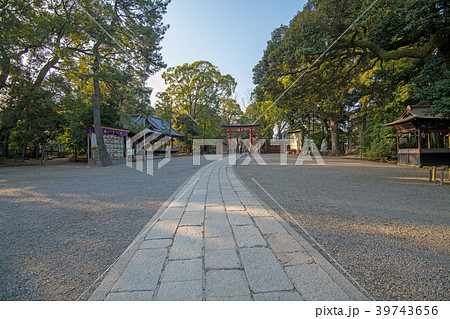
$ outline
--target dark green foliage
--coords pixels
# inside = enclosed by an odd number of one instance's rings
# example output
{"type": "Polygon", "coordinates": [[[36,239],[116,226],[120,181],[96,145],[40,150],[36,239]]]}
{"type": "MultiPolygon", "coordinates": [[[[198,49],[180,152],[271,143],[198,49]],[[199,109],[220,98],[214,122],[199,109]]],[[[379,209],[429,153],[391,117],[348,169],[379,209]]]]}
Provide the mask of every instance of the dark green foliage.
{"type": "Polygon", "coordinates": [[[220,124],[226,122],[235,121],[240,117],[242,113],[238,104],[231,96],[235,90],[236,82],[229,74],[225,75],[221,74],[218,68],[207,61],[197,61],[190,64],[188,63],[175,67],[169,68],[162,76],[167,86],[166,91],[158,93],[159,100],[156,106],[157,114],[173,124],[177,130],[186,135],[185,143],[187,147],[191,147],[193,138],[212,139],[221,138],[221,129],[220,124]]]}
{"type": "MultiPolygon", "coordinates": [[[[369,0],[310,0],[300,12],[293,18],[288,26],[282,26],[274,31],[261,60],[253,70],[253,79],[256,86],[254,93],[258,103],[266,103],[267,108],[258,113],[269,113],[268,108],[284,110],[284,120],[291,129],[301,129],[305,136],[315,139],[317,143],[322,138],[332,138],[332,153],[337,154],[346,137],[355,133],[346,131],[346,120],[356,112],[365,120],[362,135],[364,143],[362,150],[371,157],[386,157],[395,156],[396,142],[391,128],[383,128],[383,124],[397,119],[407,106],[416,104],[431,105],[430,114],[439,113],[450,117],[450,72],[450,23],[447,0],[430,1],[426,0],[380,0],[362,16],[362,12],[374,2],[369,0]]],[[[266,120],[260,123],[273,129],[275,122],[266,120]]],[[[262,131],[269,130],[263,126],[262,131]]]]}
{"type": "Polygon", "coordinates": [[[165,12],[169,1],[161,0],[84,0],[70,1],[48,0],[0,0],[0,143],[2,155],[22,153],[23,159],[26,150],[39,144],[43,145],[52,139],[64,142],[70,151],[76,156],[86,151],[86,125],[93,123],[93,77],[99,84],[99,104],[102,125],[120,127],[129,123],[129,114],[148,113],[148,103],[142,99],[143,94],[150,94],[151,90],[142,88],[143,80],[165,66],[162,60],[160,43],[167,28],[162,22],[162,16],[165,12]],[[94,45],[97,44],[97,69],[93,70],[94,45]]]}

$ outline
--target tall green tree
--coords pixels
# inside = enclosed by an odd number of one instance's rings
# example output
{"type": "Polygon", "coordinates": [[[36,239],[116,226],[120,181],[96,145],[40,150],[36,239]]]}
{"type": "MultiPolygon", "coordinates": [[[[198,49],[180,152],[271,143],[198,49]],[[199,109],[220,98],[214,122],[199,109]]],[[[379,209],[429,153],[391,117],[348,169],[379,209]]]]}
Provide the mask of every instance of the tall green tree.
{"type": "Polygon", "coordinates": [[[198,61],[191,64],[187,63],[180,66],[168,68],[162,75],[167,87],[165,91],[158,93],[159,100],[157,107],[159,114],[166,113],[169,107],[174,117],[174,122],[178,129],[188,137],[188,146],[192,146],[192,139],[196,137],[207,138],[218,138],[220,135],[220,125],[221,119],[220,115],[223,113],[225,105],[223,104],[226,100],[230,99],[235,90],[236,82],[231,75],[225,75],[221,74],[217,67],[206,61],[198,61]]]}
{"type": "MultiPolygon", "coordinates": [[[[16,140],[21,131],[13,128],[17,125],[22,124],[32,108],[40,109],[42,105],[40,95],[48,96],[46,92],[52,95],[65,94],[62,90],[54,92],[51,81],[47,81],[48,76],[55,72],[55,68],[61,61],[69,60],[72,52],[77,49],[77,42],[72,40],[80,35],[77,22],[82,16],[78,14],[74,8],[74,3],[69,3],[65,1],[47,0],[34,1],[28,0],[0,1],[0,50],[1,54],[0,63],[0,99],[3,103],[0,116],[8,118],[7,124],[1,128],[1,137],[5,147],[9,144],[10,134],[14,129],[14,139],[16,140]]],[[[34,118],[37,124],[49,121],[44,113],[36,112],[36,117],[40,114],[43,118],[34,118]]],[[[23,140],[30,141],[30,131],[23,131],[23,140]]],[[[24,142],[22,148],[22,160],[28,145],[24,142]]],[[[48,103],[46,107],[55,106],[60,103],[48,103]]],[[[28,125],[39,127],[27,121],[28,125]]]]}
{"type": "Polygon", "coordinates": [[[340,149],[340,123],[347,118],[349,112],[359,108],[364,104],[366,109],[382,110],[377,105],[389,103],[398,97],[398,92],[408,89],[409,93],[403,95],[405,103],[425,103],[433,105],[434,111],[447,114],[449,106],[446,98],[448,79],[448,48],[449,38],[448,1],[406,0],[408,1],[380,0],[363,15],[366,8],[374,3],[369,0],[309,0],[305,6],[292,20],[288,26],[282,26],[274,31],[265,51],[262,59],[254,69],[254,81],[257,86],[255,92],[258,101],[277,101],[277,106],[287,110],[289,124],[304,126],[318,117],[325,127],[329,127],[332,141],[332,154],[339,155],[340,149]],[[394,67],[396,76],[389,75],[390,67],[394,67]],[[369,82],[375,83],[372,87],[367,86],[369,82]],[[291,118],[298,115],[302,120],[291,118]]]}
{"type": "Polygon", "coordinates": [[[100,109],[100,80],[104,78],[102,72],[106,69],[102,66],[108,58],[109,65],[115,65],[119,71],[126,70],[138,77],[144,82],[147,77],[165,66],[162,60],[159,44],[167,27],[162,24],[162,16],[166,11],[169,1],[154,0],[123,0],[99,1],[83,1],[84,8],[92,19],[91,27],[88,31],[89,36],[93,39],[93,44],[91,49],[92,59],[93,107],[93,117],[99,150],[99,157],[103,166],[111,165],[103,139],[100,109]]]}
{"type": "Polygon", "coordinates": [[[220,101],[220,111],[221,123],[225,125],[229,125],[235,123],[237,123],[243,114],[243,113],[240,106],[235,99],[229,98],[225,98],[220,101]]]}

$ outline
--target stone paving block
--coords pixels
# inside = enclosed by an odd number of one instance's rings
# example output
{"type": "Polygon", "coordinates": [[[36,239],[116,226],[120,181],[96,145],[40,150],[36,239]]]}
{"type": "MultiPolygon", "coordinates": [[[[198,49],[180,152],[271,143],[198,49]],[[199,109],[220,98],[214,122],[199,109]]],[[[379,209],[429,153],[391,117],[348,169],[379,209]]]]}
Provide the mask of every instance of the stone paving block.
{"type": "Polygon", "coordinates": [[[223,186],[222,188],[221,186],[222,199],[223,197],[224,201],[234,201],[239,202],[239,198],[237,194],[236,194],[234,190],[231,186],[228,188],[223,186]]]}
{"type": "Polygon", "coordinates": [[[209,297],[205,300],[210,301],[252,301],[251,296],[252,295],[244,295],[246,296],[242,296],[224,297],[209,297]]]}
{"type": "Polygon", "coordinates": [[[236,181],[232,181],[231,184],[233,189],[238,196],[242,194],[242,195],[247,194],[249,194],[246,188],[242,185],[240,181],[234,182],[236,181]]]}
{"type": "Polygon", "coordinates": [[[233,237],[229,236],[230,237],[215,237],[205,238],[205,251],[207,252],[213,250],[234,249],[236,249],[236,245],[235,241],[233,237]]]}
{"type": "Polygon", "coordinates": [[[208,207],[215,206],[222,206],[224,205],[222,199],[212,200],[208,200],[207,198],[206,205],[204,206],[208,207]]]}
{"type": "Polygon", "coordinates": [[[261,247],[263,248],[244,248],[239,250],[242,258],[244,268],[252,291],[256,293],[261,292],[281,291],[294,289],[294,286],[285,273],[282,267],[275,257],[272,251],[268,248],[261,247]]]}
{"type": "Polygon", "coordinates": [[[229,189],[226,188],[226,187],[222,186],[221,189],[221,194],[224,201],[224,202],[231,201],[239,201],[239,199],[235,192],[234,191],[230,185],[229,189]]]}
{"type": "Polygon", "coordinates": [[[145,290],[153,291],[155,290],[167,255],[167,249],[162,249],[137,250],[122,274],[114,286],[112,292],[145,290]]]}
{"type": "Polygon", "coordinates": [[[189,201],[186,207],[185,211],[200,211],[204,210],[205,204],[204,200],[203,202],[198,201],[194,202],[193,201],[189,201]]]}
{"type": "Polygon", "coordinates": [[[191,195],[191,197],[205,197],[207,193],[207,182],[201,184],[197,184],[194,190],[191,195]]]}
{"type": "Polygon", "coordinates": [[[152,240],[144,240],[140,246],[139,249],[150,249],[165,248],[169,247],[172,243],[172,239],[154,239],[152,240]]]}
{"type": "Polygon", "coordinates": [[[164,273],[162,278],[162,282],[176,282],[183,281],[202,280],[203,272],[203,261],[200,257],[199,259],[181,260],[170,260],[167,264],[164,270],[164,273]]]}
{"type": "Polygon", "coordinates": [[[236,194],[237,193],[240,200],[245,206],[252,206],[256,207],[261,205],[252,195],[245,190],[245,192],[236,190],[236,194]]]}
{"type": "Polygon", "coordinates": [[[292,235],[288,234],[274,234],[270,235],[267,235],[266,238],[268,242],[270,247],[272,248],[275,253],[286,252],[296,252],[298,251],[303,252],[305,251],[303,247],[296,241],[292,235]]]}
{"type": "Polygon", "coordinates": [[[206,300],[226,298],[231,298],[239,296],[245,296],[250,297],[250,292],[245,274],[242,270],[210,270],[206,272],[206,285],[205,294],[206,300]]]}
{"type": "Polygon", "coordinates": [[[179,220],[159,220],[152,226],[145,238],[146,239],[156,239],[169,238],[173,238],[179,222],[179,220]]]}
{"type": "Polygon", "coordinates": [[[238,196],[235,193],[233,189],[232,193],[228,192],[223,192],[222,190],[222,197],[224,201],[225,205],[227,203],[232,203],[241,204],[241,203],[238,196]]]}
{"type": "MultiPolygon", "coordinates": [[[[247,197],[240,197],[241,202],[243,203],[246,208],[246,209],[251,208],[258,210],[262,208],[265,209],[259,201],[255,198],[246,196],[247,197]]],[[[264,215],[260,215],[263,216],[271,216],[270,213],[266,212],[263,212],[264,215]]]]}
{"type": "Polygon", "coordinates": [[[229,179],[230,182],[234,188],[243,188],[245,190],[244,186],[241,183],[240,179],[234,174],[233,170],[231,170],[227,172],[229,179]]]}
{"type": "Polygon", "coordinates": [[[233,226],[233,229],[238,247],[243,248],[258,247],[267,246],[265,241],[258,229],[254,226],[233,226]]]}
{"type": "Polygon", "coordinates": [[[186,203],[186,206],[188,201],[188,200],[192,192],[192,186],[191,188],[186,190],[184,189],[180,191],[178,197],[177,195],[177,200],[179,200],[186,203]]]}
{"type": "MultiPolygon", "coordinates": [[[[161,301],[201,301],[203,292],[202,287],[202,280],[197,280],[193,281],[171,282],[162,282],[157,295],[156,300],[161,301]]],[[[170,311],[170,309],[167,310],[170,311]]]]}
{"type": "Polygon", "coordinates": [[[288,266],[293,266],[307,264],[311,264],[315,263],[315,261],[305,250],[301,252],[279,253],[276,254],[278,258],[282,263],[285,267],[288,266]]]}
{"type": "Polygon", "coordinates": [[[343,291],[319,265],[315,264],[303,264],[305,265],[297,266],[285,267],[286,272],[293,282],[296,288],[304,299],[310,301],[323,301],[327,300],[332,301],[346,301],[350,300],[349,296],[343,291]]]}
{"type": "Polygon", "coordinates": [[[250,216],[255,217],[271,217],[271,214],[261,205],[257,206],[246,206],[246,209],[250,216]]]}
{"type": "Polygon", "coordinates": [[[223,237],[232,236],[231,226],[230,225],[227,219],[217,218],[213,218],[215,219],[205,219],[205,237],[223,237]]]}
{"type": "Polygon", "coordinates": [[[179,200],[183,201],[185,204],[182,206],[179,207],[186,207],[189,200],[190,194],[184,194],[184,195],[179,197],[179,200]]]}
{"type": "Polygon", "coordinates": [[[195,195],[195,197],[193,193],[189,199],[188,206],[189,204],[190,203],[199,203],[204,204],[206,200],[206,193],[203,195],[195,195]]]}
{"type": "Polygon", "coordinates": [[[285,229],[275,218],[271,217],[254,217],[253,219],[255,222],[257,226],[263,235],[270,234],[287,234],[287,232],[285,229]]]}
{"type": "Polygon", "coordinates": [[[227,249],[225,250],[209,250],[205,252],[205,269],[235,269],[242,268],[236,249],[227,249]]]}
{"type": "Polygon", "coordinates": [[[225,205],[226,210],[229,211],[245,211],[245,207],[239,202],[240,203],[234,202],[227,202],[225,205]]]}
{"type": "Polygon", "coordinates": [[[222,181],[220,182],[221,192],[224,198],[227,197],[229,197],[229,199],[237,198],[237,195],[234,190],[231,184],[224,181],[222,181]]]}
{"type": "Polygon", "coordinates": [[[202,257],[203,241],[203,226],[184,226],[183,227],[179,227],[177,232],[171,249],[169,255],[169,260],[180,259],[191,259],[198,258],[202,257]]]}
{"type": "Polygon", "coordinates": [[[227,211],[227,215],[231,225],[241,226],[242,225],[254,225],[254,223],[246,211],[227,211]]]}
{"type": "Polygon", "coordinates": [[[204,219],[204,212],[202,211],[188,211],[184,213],[184,214],[179,225],[182,226],[199,226],[203,225],[204,219]]]}
{"type": "Polygon", "coordinates": [[[220,205],[221,206],[207,206],[206,209],[206,217],[207,219],[212,218],[225,218],[226,220],[226,212],[224,206],[220,205]]]}
{"type": "Polygon", "coordinates": [[[240,184],[233,184],[233,188],[236,193],[241,200],[243,199],[254,200],[254,198],[240,182],[238,183],[240,184]]]}
{"type": "Polygon", "coordinates": [[[159,220],[164,220],[175,219],[179,220],[181,217],[184,211],[185,207],[184,206],[182,207],[170,207],[164,211],[162,215],[160,216],[159,220]]]}
{"type": "Polygon", "coordinates": [[[303,301],[303,299],[298,292],[294,291],[285,291],[281,292],[272,292],[255,294],[253,295],[256,302],[257,301],[303,301]]]}
{"type": "Polygon", "coordinates": [[[193,186],[192,186],[195,180],[191,178],[182,188],[179,192],[177,198],[179,198],[187,194],[191,195],[189,194],[192,192],[193,188],[193,186]]]}
{"type": "Polygon", "coordinates": [[[222,185],[221,184],[220,191],[222,194],[223,199],[235,200],[239,200],[239,198],[234,189],[230,184],[230,186],[226,186],[222,185]]]}
{"type": "Polygon", "coordinates": [[[132,291],[130,292],[127,291],[123,292],[113,292],[109,293],[105,299],[107,301],[151,301],[153,296],[153,291],[132,291]]]}
{"type": "Polygon", "coordinates": [[[169,206],[171,207],[169,208],[176,208],[185,207],[187,204],[188,199],[175,198],[177,199],[173,199],[169,206]]]}

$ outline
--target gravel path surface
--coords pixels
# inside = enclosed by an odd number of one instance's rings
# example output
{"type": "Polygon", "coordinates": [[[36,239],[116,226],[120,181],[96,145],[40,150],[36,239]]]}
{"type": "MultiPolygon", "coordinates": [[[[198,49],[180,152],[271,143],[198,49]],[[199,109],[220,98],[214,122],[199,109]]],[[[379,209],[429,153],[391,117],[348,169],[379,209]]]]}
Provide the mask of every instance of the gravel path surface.
{"type": "Polygon", "coordinates": [[[0,300],[74,300],[90,286],[98,277],[126,248],[158,209],[186,179],[192,175],[201,166],[192,166],[192,157],[176,157],[159,171],[155,168],[154,177],[127,167],[122,162],[109,167],[92,166],[64,161],[49,162],[46,166],[0,168],[0,300]]]}
{"type": "Polygon", "coordinates": [[[442,186],[428,182],[428,170],[340,158],[325,158],[326,166],[320,166],[308,161],[302,166],[294,166],[297,156],[288,156],[288,166],[280,166],[278,155],[262,155],[268,166],[259,166],[253,161],[247,166],[237,165],[234,169],[249,189],[281,215],[309,241],[317,247],[303,231],[261,188],[265,189],[352,277],[376,300],[450,300],[450,184],[442,186]]]}

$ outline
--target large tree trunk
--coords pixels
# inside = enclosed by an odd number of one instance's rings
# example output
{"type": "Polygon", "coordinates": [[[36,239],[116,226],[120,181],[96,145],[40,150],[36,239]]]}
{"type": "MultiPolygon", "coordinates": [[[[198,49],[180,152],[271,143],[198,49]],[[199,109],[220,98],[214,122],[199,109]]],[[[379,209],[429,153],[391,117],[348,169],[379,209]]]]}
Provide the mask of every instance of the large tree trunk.
{"type": "Polygon", "coordinates": [[[94,88],[93,105],[93,115],[94,127],[97,139],[99,159],[100,159],[102,166],[107,166],[112,165],[112,163],[107,152],[103,137],[102,127],[101,123],[100,104],[100,88],[99,81],[100,59],[100,55],[98,49],[101,44],[101,41],[97,41],[93,48],[94,59],[93,66],[93,84],[94,88]]]}
{"type": "Polygon", "coordinates": [[[9,155],[9,150],[8,143],[6,143],[6,137],[2,136],[0,140],[1,144],[2,144],[3,152],[4,156],[7,158],[8,158],[10,154],[9,155]]]}
{"type": "Polygon", "coordinates": [[[27,146],[28,143],[26,139],[25,140],[23,144],[21,156],[21,162],[23,163],[25,162],[25,158],[26,154],[27,146]]]}
{"type": "Polygon", "coordinates": [[[41,159],[41,163],[42,167],[44,165],[44,161],[45,149],[47,145],[47,142],[45,142],[42,146],[41,159]]]}
{"type": "Polygon", "coordinates": [[[335,118],[331,118],[330,121],[331,141],[331,151],[330,155],[335,156],[340,156],[342,155],[340,147],[339,138],[339,126],[338,128],[339,121],[335,118]]]}

